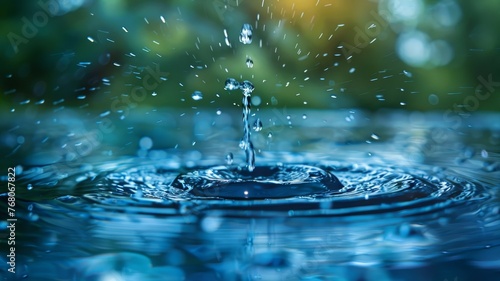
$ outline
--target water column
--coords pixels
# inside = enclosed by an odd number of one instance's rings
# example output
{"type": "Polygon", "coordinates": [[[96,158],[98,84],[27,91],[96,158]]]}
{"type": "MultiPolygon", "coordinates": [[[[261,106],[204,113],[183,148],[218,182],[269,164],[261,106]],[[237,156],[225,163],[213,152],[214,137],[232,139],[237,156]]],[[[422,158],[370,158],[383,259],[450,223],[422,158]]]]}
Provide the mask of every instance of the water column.
{"type": "Polygon", "coordinates": [[[252,172],[255,167],[255,153],[252,141],[251,140],[251,130],[250,125],[249,118],[251,111],[251,94],[254,88],[251,82],[245,80],[240,87],[243,92],[242,105],[243,103],[243,121],[244,133],[242,141],[240,143],[240,148],[244,150],[246,155],[246,162],[248,171],[252,172]]]}
{"type": "MultiPolygon", "coordinates": [[[[254,89],[254,85],[250,81],[246,80],[240,83],[234,78],[228,78],[225,83],[225,90],[232,90],[241,89],[243,93],[242,103],[243,107],[243,128],[244,132],[243,137],[239,145],[241,149],[245,151],[246,157],[246,163],[248,171],[251,172],[255,169],[255,153],[252,141],[251,140],[251,129],[249,119],[251,111],[251,95],[254,89]]],[[[239,41],[243,44],[250,44],[252,41],[252,34],[253,36],[252,28],[250,24],[244,24],[241,30],[239,37],[239,41]]],[[[248,58],[246,63],[249,63],[248,58]]]]}

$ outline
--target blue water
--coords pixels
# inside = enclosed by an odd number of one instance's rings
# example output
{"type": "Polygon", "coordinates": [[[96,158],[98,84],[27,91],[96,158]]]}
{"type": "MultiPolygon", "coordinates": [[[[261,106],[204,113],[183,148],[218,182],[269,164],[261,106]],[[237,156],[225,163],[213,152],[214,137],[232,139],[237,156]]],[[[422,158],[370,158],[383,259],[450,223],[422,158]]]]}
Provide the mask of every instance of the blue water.
{"type": "MultiPolygon", "coordinates": [[[[244,152],[238,149],[240,112],[218,114],[207,112],[192,116],[191,123],[163,125],[163,136],[155,126],[145,126],[156,117],[140,118],[132,116],[130,126],[143,129],[126,134],[128,128],[118,128],[114,135],[101,140],[91,137],[92,122],[86,123],[77,115],[51,116],[44,121],[56,124],[59,130],[31,131],[21,125],[11,134],[23,134],[25,142],[17,157],[17,278],[29,280],[498,280],[500,270],[499,131],[494,122],[499,116],[482,114],[468,121],[474,125],[450,132],[439,120],[440,115],[393,112],[374,114],[357,113],[353,120],[332,125],[324,119],[343,120],[346,112],[290,112],[292,123],[264,127],[263,131],[252,135],[257,155],[255,171],[248,171],[244,152]],[[61,143],[89,147],[79,150],[61,149],[61,143]],[[197,127],[198,122],[212,123],[212,127],[197,127]],[[128,135],[131,144],[124,144],[120,136],[128,135]],[[234,153],[233,163],[225,161],[228,153],[234,153]],[[194,146],[190,136],[199,138],[194,146]],[[39,139],[49,138],[40,146],[39,139]],[[186,131],[172,130],[178,126],[186,131]]],[[[272,119],[276,113],[263,111],[258,114],[264,120],[272,119]]],[[[28,124],[31,120],[19,120],[20,124],[28,124]]],[[[7,207],[2,199],[2,214],[7,207]]]]}

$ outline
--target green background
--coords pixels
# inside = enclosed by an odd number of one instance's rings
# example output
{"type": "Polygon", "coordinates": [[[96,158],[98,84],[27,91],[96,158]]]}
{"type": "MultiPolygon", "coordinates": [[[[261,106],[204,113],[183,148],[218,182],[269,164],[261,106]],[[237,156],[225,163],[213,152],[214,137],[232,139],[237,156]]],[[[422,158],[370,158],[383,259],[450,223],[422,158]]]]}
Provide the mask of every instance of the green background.
{"type": "Polygon", "coordinates": [[[480,76],[487,80],[500,81],[500,37],[498,31],[500,24],[500,2],[493,0],[467,1],[406,1],[419,4],[420,12],[413,18],[402,20],[396,13],[386,18],[387,11],[396,11],[403,1],[266,1],[234,0],[184,1],[40,1],[55,4],[46,10],[36,1],[8,1],[2,5],[0,26],[2,63],[0,85],[1,111],[39,110],[48,112],[62,108],[81,108],[90,112],[120,115],[132,110],[165,107],[225,108],[239,106],[240,93],[223,91],[224,81],[229,77],[252,81],[256,88],[254,95],[260,97],[260,107],[280,107],[314,109],[340,109],[359,108],[369,110],[392,108],[407,110],[450,110],[458,114],[476,111],[498,111],[500,99],[494,87],[484,100],[474,99],[480,76]],[[397,49],[398,41],[404,32],[420,31],[431,40],[441,40],[451,47],[452,59],[444,65],[437,65],[431,60],[418,65],[411,65],[402,60],[397,49]],[[143,86],[150,67],[166,74],[153,88],[134,93],[134,89],[143,86]],[[238,43],[238,35],[243,22],[254,25],[252,45],[238,43]],[[457,19],[451,25],[444,25],[439,22],[448,13],[457,19]],[[191,99],[193,91],[201,91],[204,99],[197,101],[191,99]],[[254,61],[254,68],[248,68],[244,62],[248,56],[254,61]],[[233,47],[225,45],[224,28],[233,47]],[[376,41],[366,45],[367,39],[376,41]],[[438,9],[442,6],[455,9],[438,9]]]}

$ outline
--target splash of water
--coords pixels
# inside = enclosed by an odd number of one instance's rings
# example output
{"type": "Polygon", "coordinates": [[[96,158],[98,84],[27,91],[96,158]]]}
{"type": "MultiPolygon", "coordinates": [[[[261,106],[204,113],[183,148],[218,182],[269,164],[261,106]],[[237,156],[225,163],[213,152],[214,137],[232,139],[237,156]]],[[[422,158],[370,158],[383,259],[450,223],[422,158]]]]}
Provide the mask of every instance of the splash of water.
{"type": "MultiPolygon", "coordinates": [[[[243,93],[242,103],[243,107],[243,130],[244,132],[243,137],[239,145],[241,149],[245,151],[246,159],[246,163],[248,171],[251,172],[255,169],[255,152],[253,144],[251,140],[251,126],[249,121],[249,117],[251,112],[251,95],[255,87],[250,81],[246,80],[240,83],[234,78],[228,78],[225,83],[224,89],[228,90],[232,90],[241,89],[243,93]]],[[[252,26],[247,23],[243,25],[239,38],[239,41],[244,44],[250,44],[252,41],[252,26]]],[[[248,64],[248,58],[247,60],[247,66],[248,64]]]]}
{"type": "Polygon", "coordinates": [[[251,140],[251,127],[249,119],[251,112],[251,95],[254,89],[254,85],[250,81],[246,80],[240,83],[234,78],[227,78],[225,85],[225,90],[232,90],[241,89],[243,93],[242,103],[243,107],[242,111],[243,115],[242,119],[243,121],[243,130],[244,132],[243,137],[239,145],[241,149],[245,151],[246,157],[246,163],[248,171],[252,172],[255,168],[255,152],[253,144],[251,140]]]}

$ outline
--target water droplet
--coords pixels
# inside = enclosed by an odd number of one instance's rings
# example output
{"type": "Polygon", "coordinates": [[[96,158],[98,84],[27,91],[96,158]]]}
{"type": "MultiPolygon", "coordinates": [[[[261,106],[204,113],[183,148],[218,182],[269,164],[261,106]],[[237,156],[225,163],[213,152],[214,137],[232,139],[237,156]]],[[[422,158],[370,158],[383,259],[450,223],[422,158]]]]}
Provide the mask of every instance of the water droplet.
{"type": "Polygon", "coordinates": [[[305,114],[303,114],[302,118],[305,119],[307,119],[307,115],[305,114]]]}
{"type": "Polygon", "coordinates": [[[261,103],[261,98],[258,96],[252,96],[251,101],[252,105],[257,106],[259,106],[261,103]]]}
{"type": "Polygon", "coordinates": [[[272,98],[271,96],[271,104],[273,105],[277,105],[278,104],[278,100],[273,96],[272,98]]]}
{"type": "Polygon", "coordinates": [[[248,68],[253,68],[253,60],[251,58],[247,58],[246,60],[246,64],[248,68]]]}
{"type": "Polygon", "coordinates": [[[273,136],[272,132],[269,132],[268,134],[268,138],[270,138],[270,140],[273,136]]]}
{"type": "Polygon", "coordinates": [[[148,150],[152,148],[153,144],[153,142],[151,138],[147,137],[144,137],[140,139],[139,143],[139,147],[144,150],[148,150]]]}
{"type": "Polygon", "coordinates": [[[379,136],[375,134],[371,134],[371,138],[376,139],[374,140],[379,140],[379,136]]]}
{"type": "Polygon", "coordinates": [[[33,185],[32,184],[28,184],[27,186],[27,190],[32,190],[33,189],[33,185]]]}
{"type": "Polygon", "coordinates": [[[254,131],[258,132],[261,131],[263,126],[261,120],[258,118],[257,118],[254,123],[253,126],[254,131]]]}
{"type": "Polygon", "coordinates": [[[439,102],[439,97],[435,94],[431,94],[430,96],[429,94],[428,100],[431,105],[437,105],[439,102]]]}
{"type": "Polygon", "coordinates": [[[217,115],[221,115],[222,113],[221,109],[217,109],[216,113],[217,115]]]}
{"type": "Polygon", "coordinates": [[[240,87],[243,91],[244,94],[249,94],[253,92],[254,88],[254,86],[250,81],[246,80],[240,85],[240,87]]]}
{"type": "Polygon", "coordinates": [[[231,165],[233,163],[234,157],[232,153],[228,153],[226,156],[226,161],[227,165],[231,165]]]}
{"type": "Polygon", "coordinates": [[[224,89],[227,90],[232,91],[230,90],[235,90],[240,88],[240,84],[236,79],[232,78],[228,78],[225,82],[225,85],[224,89]]]}
{"type": "Polygon", "coordinates": [[[220,217],[216,216],[211,216],[203,219],[201,223],[201,226],[204,231],[209,233],[212,232],[216,231],[220,226],[222,222],[222,220],[220,217]]]}
{"type": "Polygon", "coordinates": [[[481,157],[486,158],[488,158],[488,152],[486,150],[482,150],[481,153],[481,157]]]}
{"type": "Polygon", "coordinates": [[[403,69],[403,74],[408,77],[411,78],[412,77],[412,73],[408,71],[404,70],[403,69]]]}
{"type": "Polygon", "coordinates": [[[356,70],[355,68],[351,68],[349,71],[350,74],[354,73],[356,70]]]}
{"type": "Polygon", "coordinates": [[[244,44],[250,44],[252,41],[252,26],[249,24],[244,24],[241,30],[239,38],[239,41],[244,44]]]}
{"type": "Polygon", "coordinates": [[[192,94],[192,96],[191,96],[193,100],[198,101],[202,99],[203,99],[203,95],[202,92],[198,91],[194,91],[192,94]]]}

